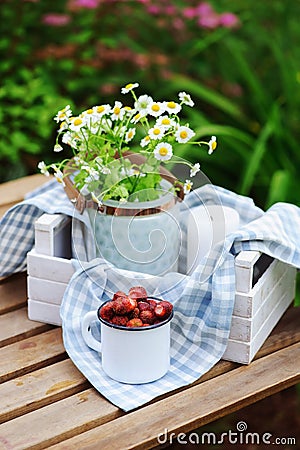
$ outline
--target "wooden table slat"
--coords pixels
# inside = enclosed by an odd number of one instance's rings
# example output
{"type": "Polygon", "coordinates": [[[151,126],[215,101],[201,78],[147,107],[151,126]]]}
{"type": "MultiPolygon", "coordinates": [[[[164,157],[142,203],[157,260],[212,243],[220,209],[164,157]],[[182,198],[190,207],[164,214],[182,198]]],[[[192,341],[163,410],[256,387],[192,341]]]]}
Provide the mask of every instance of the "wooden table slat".
{"type": "Polygon", "coordinates": [[[54,362],[60,361],[66,357],[65,350],[62,341],[60,328],[56,328],[49,331],[23,340],[19,342],[8,345],[0,349],[0,383],[41,368],[54,362]]]}
{"type": "Polygon", "coordinates": [[[5,442],[6,448],[17,450],[28,448],[32,449],[46,448],[53,444],[90,429],[105,422],[111,421],[119,416],[123,413],[115,406],[106,400],[92,388],[91,388],[60,401],[54,403],[0,425],[0,443],[5,442]]]}
{"type": "Polygon", "coordinates": [[[24,307],[18,310],[10,312],[6,314],[0,316],[0,348],[6,345],[8,345],[21,340],[35,335],[44,331],[48,331],[54,327],[44,323],[32,321],[28,317],[27,311],[27,307],[24,307]]]}
{"type": "Polygon", "coordinates": [[[91,386],[75,366],[70,359],[68,359],[57,363],[25,375],[6,382],[0,385],[0,396],[1,402],[0,423],[10,420],[16,417],[33,411],[79,392],[91,386]]]}
{"type": "MultiPolygon", "coordinates": [[[[194,383],[171,392],[130,413],[124,413],[97,392],[67,357],[61,337],[61,329],[28,320],[26,308],[26,272],[0,280],[0,348],[0,424],[0,449],[40,449],[45,448],[60,449],[146,449],[158,445],[157,436],[167,428],[169,433],[187,432],[297,383],[300,378],[300,308],[290,308],[285,314],[257,354],[254,362],[247,366],[221,360],[208,372],[194,383]]],[[[43,175],[34,175],[0,185],[0,217],[12,205],[23,200],[24,195],[47,181],[43,175]]]]}
{"type": "Polygon", "coordinates": [[[9,208],[24,199],[25,194],[35,189],[39,186],[47,182],[47,178],[43,175],[39,174],[28,176],[7,182],[0,185],[0,207],[4,210],[9,208]]]}
{"type": "Polygon", "coordinates": [[[188,432],[210,421],[214,420],[290,386],[300,380],[299,368],[300,364],[300,342],[284,349],[253,362],[248,367],[242,366],[230,372],[195,386],[162,400],[126,415],[52,447],[51,450],[76,450],[80,448],[91,449],[103,449],[118,450],[126,448],[135,449],[147,449],[158,445],[157,436],[167,429],[169,433],[188,432]]]}
{"type": "Polygon", "coordinates": [[[23,273],[19,273],[7,278],[0,280],[0,315],[8,312],[13,311],[21,307],[26,305],[27,301],[27,294],[26,290],[27,274],[23,273]]]}

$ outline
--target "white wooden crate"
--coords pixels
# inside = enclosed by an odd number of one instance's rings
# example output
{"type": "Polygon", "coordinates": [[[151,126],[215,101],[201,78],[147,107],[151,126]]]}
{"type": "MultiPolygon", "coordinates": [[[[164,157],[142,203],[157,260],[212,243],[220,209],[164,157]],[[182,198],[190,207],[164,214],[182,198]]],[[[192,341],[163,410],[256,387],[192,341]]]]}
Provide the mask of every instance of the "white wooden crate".
{"type": "MultiPolygon", "coordinates": [[[[296,269],[257,251],[243,251],[235,258],[236,286],[235,301],[230,334],[228,344],[222,359],[249,364],[285,311],[294,299],[295,289],[296,269]]],[[[44,214],[37,222],[35,227],[38,246],[28,254],[28,314],[30,319],[57,325],[61,325],[59,310],[63,294],[74,271],[70,258],[70,223],[64,215],[53,215],[44,214]]]]}

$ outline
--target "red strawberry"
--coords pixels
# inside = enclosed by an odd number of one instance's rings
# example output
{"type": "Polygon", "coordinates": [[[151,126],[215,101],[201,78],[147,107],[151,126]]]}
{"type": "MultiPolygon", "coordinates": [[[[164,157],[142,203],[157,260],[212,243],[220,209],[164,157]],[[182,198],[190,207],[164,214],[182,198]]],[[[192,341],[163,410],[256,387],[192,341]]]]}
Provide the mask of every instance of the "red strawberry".
{"type": "Polygon", "coordinates": [[[155,309],[155,308],[157,305],[157,301],[153,299],[148,299],[147,301],[151,308],[151,309],[155,309]]]}
{"type": "Polygon", "coordinates": [[[117,325],[122,326],[126,326],[127,322],[128,322],[128,318],[126,316],[116,315],[111,319],[111,323],[117,325]]]}
{"type": "Polygon", "coordinates": [[[150,310],[151,310],[151,307],[148,302],[143,301],[139,301],[137,305],[139,310],[141,311],[150,310]]]}
{"type": "Polygon", "coordinates": [[[125,315],[131,312],[137,307],[137,303],[136,300],[126,296],[127,297],[119,297],[115,300],[113,300],[113,306],[114,310],[117,315],[125,315]]]}
{"type": "Polygon", "coordinates": [[[99,312],[100,317],[104,320],[109,321],[113,318],[114,314],[115,314],[112,301],[105,303],[100,309],[99,312]]]}
{"type": "Polygon", "coordinates": [[[143,324],[142,320],[138,318],[134,318],[134,319],[129,320],[126,325],[128,327],[142,327],[143,325],[143,324]]]}
{"type": "Polygon", "coordinates": [[[137,318],[139,317],[140,311],[138,307],[137,307],[130,313],[129,317],[130,319],[137,318]]]}
{"type": "Polygon", "coordinates": [[[130,289],[128,294],[131,298],[135,298],[137,300],[142,300],[147,299],[147,293],[144,287],[140,286],[135,286],[131,288],[130,289]]]}
{"type": "Polygon", "coordinates": [[[153,310],[144,310],[140,312],[140,316],[139,317],[142,321],[145,325],[145,323],[152,324],[155,320],[156,318],[153,310]]]}
{"type": "Polygon", "coordinates": [[[113,299],[114,300],[115,300],[119,298],[120,297],[127,297],[127,295],[122,291],[118,291],[114,294],[113,299]]]}
{"type": "Polygon", "coordinates": [[[156,317],[158,317],[160,319],[164,319],[168,317],[171,313],[173,308],[173,306],[170,302],[166,301],[160,301],[157,305],[154,310],[156,317]]]}

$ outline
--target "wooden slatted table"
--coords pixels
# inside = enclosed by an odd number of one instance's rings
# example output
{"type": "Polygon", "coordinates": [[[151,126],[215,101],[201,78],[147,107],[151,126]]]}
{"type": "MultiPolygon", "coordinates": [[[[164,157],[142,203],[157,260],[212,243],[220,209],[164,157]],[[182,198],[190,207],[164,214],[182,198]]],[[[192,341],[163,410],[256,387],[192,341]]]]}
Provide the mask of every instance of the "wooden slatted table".
{"type": "MultiPolygon", "coordinates": [[[[76,368],[66,354],[63,346],[60,328],[28,320],[26,302],[26,274],[18,274],[0,281],[0,449],[82,449],[86,448],[106,450],[115,449],[146,449],[158,446],[157,436],[166,429],[171,433],[185,433],[295,384],[300,381],[300,308],[293,307],[288,310],[261,349],[256,358],[249,366],[242,366],[231,362],[221,361],[194,384],[168,394],[130,413],[124,413],[99,394],[76,368]]],[[[0,185],[0,215],[13,204],[21,200],[24,194],[45,181],[44,177],[38,175],[0,185]]]]}

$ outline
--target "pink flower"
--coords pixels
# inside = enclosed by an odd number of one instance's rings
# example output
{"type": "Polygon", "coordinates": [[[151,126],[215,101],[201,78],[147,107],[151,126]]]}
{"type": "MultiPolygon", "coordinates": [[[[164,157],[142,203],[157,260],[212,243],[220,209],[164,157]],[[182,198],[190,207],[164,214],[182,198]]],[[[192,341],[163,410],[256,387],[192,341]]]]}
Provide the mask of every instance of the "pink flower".
{"type": "Polygon", "coordinates": [[[74,6],[88,9],[96,9],[100,3],[99,0],[75,0],[74,2],[74,6]]]}
{"type": "Polygon", "coordinates": [[[196,9],[192,7],[188,7],[183,10],[183,16],[188,19],[192,19],[196,17],[197,15],[197,11],[196,9]]]}
{"type": "Polygon", "coordinates": [[[205,15],[199,18],[198,23],[198,25],[204,28],[213,29],[217,28],[220,24],[219,20],[219,16],[215,13],[214,12],[208,15],[205,15]]]}
{"type": "Polygon", "coordinates": [[[214,11],[212,7],[209,3],[205,2],[202,2],[196,7],[197,15],[201,16],[210,15],[214,14],[214,11]]]}
{"type": "Polygon", "coordinates": [[[234,14],[229,12],[225,12],[219,16],[220,24],[221,25],[227,28],[232,28],[238,26],[240,22],[238,17],[234,14]]]}
{"type": "Polygon", "coordinates": [[[155,15],[159,14],[160,13],[160,9],[159,6],[152,4],[151,6],[150,4],[147,8],[148,13],[155,15]]]}
{"type": "Polygon", "coordinates": [[[58,27],[66,25],[70,22],[71,19],[69,15],[63,14],[54,13],[50,13],[45,15],[42,17],[42,23],[46,24],[46,25],[58,27]]]}

